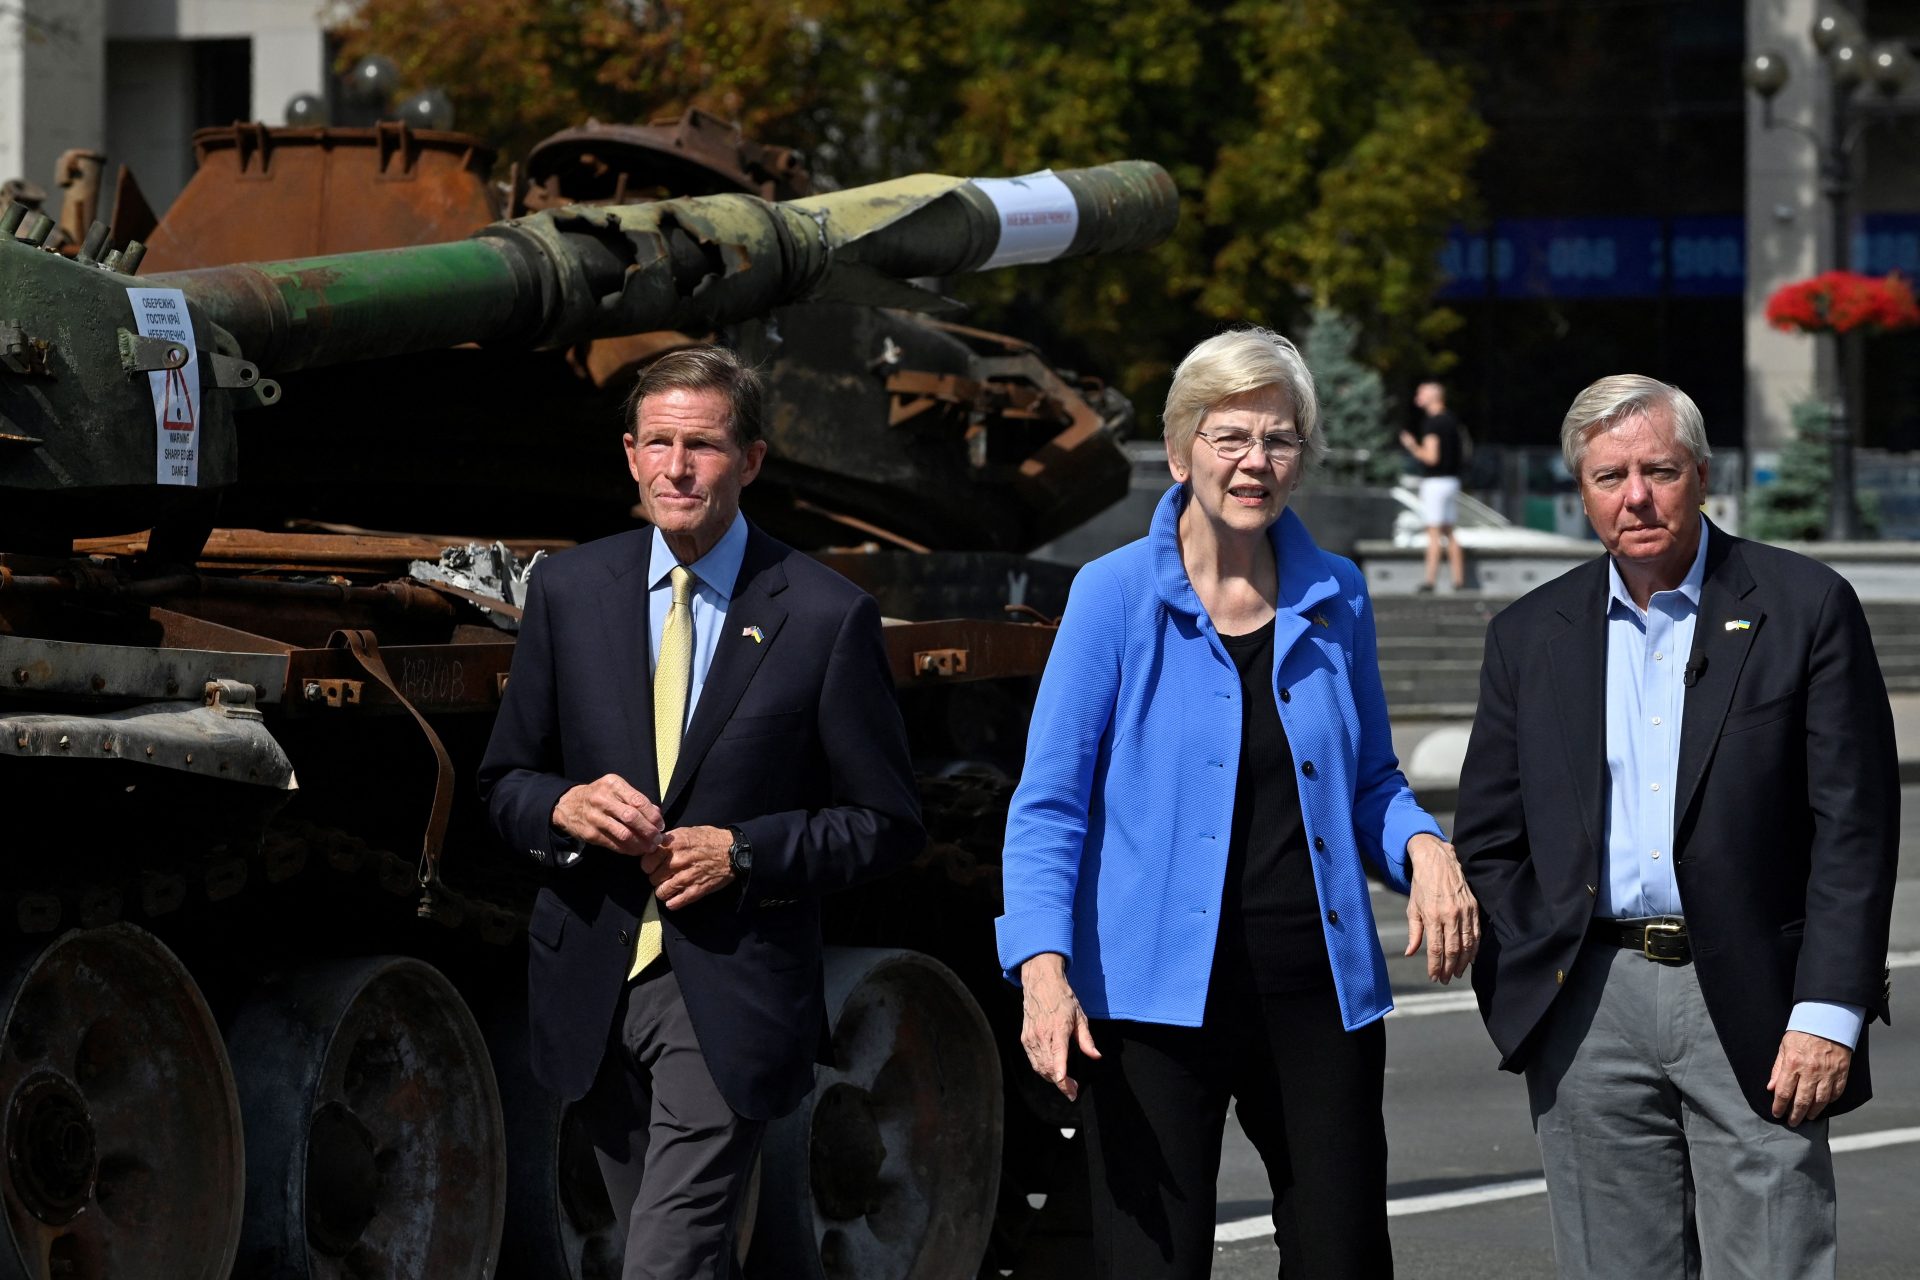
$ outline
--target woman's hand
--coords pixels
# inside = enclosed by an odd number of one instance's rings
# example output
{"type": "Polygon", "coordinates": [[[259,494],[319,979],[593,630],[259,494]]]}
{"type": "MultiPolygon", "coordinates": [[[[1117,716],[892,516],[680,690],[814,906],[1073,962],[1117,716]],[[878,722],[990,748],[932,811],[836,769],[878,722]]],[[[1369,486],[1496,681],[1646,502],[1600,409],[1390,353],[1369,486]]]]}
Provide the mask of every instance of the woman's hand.
{"type": "Polygon", "coordinates": [[[1088,1020],[1066,978],[1064,957],[1057,953],[1043,953],[1026,960],[1020,968],[1024,1013],[1021,1041],[1034,1072],[1056,1086],[1070,1101],[1078,1099],[1079,1084],[1067,1073],[1069,1050],[1075,1043],[1086,1057],[1096,1060],[1101,1056],[1094,1045],[1088,1020]]]}
{"type": "Polygon", "coordinates": [[[1481,930],[1477,903],[1463,876],[1454,846],[1424,832],[1408,840],[1407,851],[1412,870],[1408,907],[1409,940],[1405,955],[1412,956],[1426,940],[1428,977],[1444,985],[1466,973],[1477,952],[1481,930]]]}

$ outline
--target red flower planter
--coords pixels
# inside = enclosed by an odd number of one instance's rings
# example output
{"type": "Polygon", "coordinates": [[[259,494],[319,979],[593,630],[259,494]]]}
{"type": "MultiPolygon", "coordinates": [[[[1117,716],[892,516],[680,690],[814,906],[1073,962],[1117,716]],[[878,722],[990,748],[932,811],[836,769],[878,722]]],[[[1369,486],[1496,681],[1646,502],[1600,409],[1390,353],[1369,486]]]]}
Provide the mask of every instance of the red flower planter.
{"type": "Polygon", "coordinates": [[[1788,284],[1775,291],[1767,303],[1766,316],[1772,326],[1787,331],[1876,334],[1920,326],[1920,310],[1911,285],[1900,275],[1872,276],[1851,272],[1829,271],[1807,280],[1788,284]]]}

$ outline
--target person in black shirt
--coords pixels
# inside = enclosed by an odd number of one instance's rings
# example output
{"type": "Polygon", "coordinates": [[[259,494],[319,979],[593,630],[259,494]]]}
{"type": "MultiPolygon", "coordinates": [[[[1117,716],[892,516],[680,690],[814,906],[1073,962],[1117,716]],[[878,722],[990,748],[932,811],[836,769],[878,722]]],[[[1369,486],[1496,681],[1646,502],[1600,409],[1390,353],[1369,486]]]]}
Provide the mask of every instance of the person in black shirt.
{"type": "Polygon", "coordinates": [[[1436,584],[1443,546],[1446,550],[1453,589],[1464,590],[1466,580],[1464,551],[1456,534],[1463,456],[1462,430],[1457,418],[1446,408],[1444,385],[1436,381],[1424,381],[1418,387],[1413,401],[1426,415],[1418,436],[1409,431],[1401,431],[1400,443],[1424,469],[1419,488],[1422,516],[1427,527],[1428,543],[1422,592],[1431,592],[1436,584]]]}

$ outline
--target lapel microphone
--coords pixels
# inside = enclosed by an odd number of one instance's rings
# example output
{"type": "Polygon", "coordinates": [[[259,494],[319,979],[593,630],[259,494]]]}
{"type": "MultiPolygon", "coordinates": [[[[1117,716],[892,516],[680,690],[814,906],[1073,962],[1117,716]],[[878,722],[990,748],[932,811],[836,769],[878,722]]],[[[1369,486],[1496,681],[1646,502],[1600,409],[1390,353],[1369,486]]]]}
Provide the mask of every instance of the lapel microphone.
{"type": "Polygon", "coordinates": [[[1687,688],[1694,687],[1700,677],[1704,672],[1707,666],[1707,657],[1702,649],[1696,648],[1689,657],[1684,670],[1683,686],[1687,688]]]}

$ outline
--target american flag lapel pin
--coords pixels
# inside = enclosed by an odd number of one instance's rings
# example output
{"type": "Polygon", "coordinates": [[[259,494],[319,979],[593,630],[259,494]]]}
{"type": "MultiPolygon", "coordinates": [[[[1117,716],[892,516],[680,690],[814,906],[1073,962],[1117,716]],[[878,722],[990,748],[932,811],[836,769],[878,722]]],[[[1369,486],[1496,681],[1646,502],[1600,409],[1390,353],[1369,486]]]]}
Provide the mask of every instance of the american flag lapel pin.
{"type": "Polygon", "coordinates": [[[742,637],[751,638],[755,644],[763,643],[764,635],[760,627],[753,625],[742,627],[741,633],[742,637]]]}
{"type": "Polygon", "coordinates": [[[1752,625],[1751,621],[1746,619],[1727,620],[1724,625],[1725,630],[1729,632],[1750,630],[1752,625]]]}

